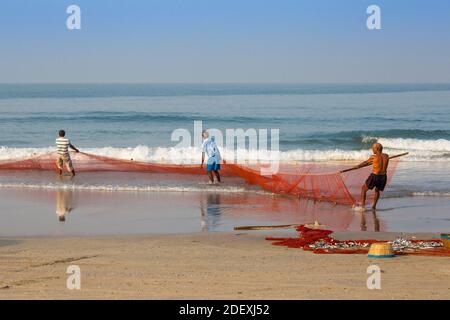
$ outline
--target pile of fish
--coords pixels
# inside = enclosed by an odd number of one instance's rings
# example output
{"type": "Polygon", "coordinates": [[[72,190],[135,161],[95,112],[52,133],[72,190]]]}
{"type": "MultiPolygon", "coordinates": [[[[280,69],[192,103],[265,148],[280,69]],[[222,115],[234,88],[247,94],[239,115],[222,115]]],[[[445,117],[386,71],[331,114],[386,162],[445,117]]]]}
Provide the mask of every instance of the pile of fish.
{"type": "Polygon", "coordinates": [[[421,241],[417,242],[413,242],[402,237],[399,237],[393,241],[390,241],[390,242],[392,246],[395,251],[410,250],[430,249],[442,247],[443,246],[442,242],[438,241],[429,241],[423,242],[421,241]]]}
{"type": "MultiPolygon", "coordinates": [[[[444,245],[439,241],[413,242],[402,237],[399,237],[393,241],[389,241],[395,251],[406,251],[426,249],[430,249],[442,247],[444,245]]],[[[370,248],[370,243],[359,241],[333,242],[327,242],[321,239],[313,243],[309,244],[309,248],[314,249],[327,249],[331,250],[336,249],[355,249],[370,248]]]]}
{"type": "Polygon", "coordinates": [[[342,242],[335,242],[331,243],[324,241],[322,239],[308,245],[312,249],[354,249],[367,248],[371,245],[369,243],[352,241],[342,242]]]}

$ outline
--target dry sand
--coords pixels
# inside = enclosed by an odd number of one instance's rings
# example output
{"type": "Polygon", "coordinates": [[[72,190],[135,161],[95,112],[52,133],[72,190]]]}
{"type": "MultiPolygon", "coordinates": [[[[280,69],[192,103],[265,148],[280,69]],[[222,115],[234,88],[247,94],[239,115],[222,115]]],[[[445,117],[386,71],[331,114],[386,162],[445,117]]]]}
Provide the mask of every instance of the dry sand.
{"type": "MultiPolygon", "coordinates": [[[[390,259],[370,259],[363,255],[318,255],[296,249],[273,246],[263,238],[276,232],[249,232],[245,233],[202,233],[179,235],[63,238],[13,238],[0,240],[0,299],[163,299],[450,299],[450,259],[442,257],[403,256],[390,259]],[[373,263],[382,269],[381,290],[370,290],[366,288],[367,267],[373,263]],[[81,269],[81,290],[70,290],[66,288],[66,268],[70,265],[78,265],[81,269]]],[[[362,234],[339,234],[339,238],[358,237],[362,234]]],[[[376,233],[378,237],[393,237],[394,235],[376,233]]]]}

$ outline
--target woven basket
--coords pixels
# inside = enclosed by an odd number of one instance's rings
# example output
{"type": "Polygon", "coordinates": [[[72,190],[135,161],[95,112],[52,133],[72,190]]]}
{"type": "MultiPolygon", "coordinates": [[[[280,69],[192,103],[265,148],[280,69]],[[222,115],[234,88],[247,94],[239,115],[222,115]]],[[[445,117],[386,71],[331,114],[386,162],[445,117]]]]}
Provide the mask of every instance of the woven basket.
{"type": "Polygon", "coordinates": [[[443,246],[448,249],[450,249],[450,234],[446,233],[448,234],[441,234],[441,239],[443,243],[443,246]]]}
{"type": "Polygon", "coordinates": [[[373,258],[387,258],[394,257],[395,253],[393,249],[391,244],[386,242],[382,242],[384,243],[373,243],[370,247],[368,255],[368,257],[373,258]]]}

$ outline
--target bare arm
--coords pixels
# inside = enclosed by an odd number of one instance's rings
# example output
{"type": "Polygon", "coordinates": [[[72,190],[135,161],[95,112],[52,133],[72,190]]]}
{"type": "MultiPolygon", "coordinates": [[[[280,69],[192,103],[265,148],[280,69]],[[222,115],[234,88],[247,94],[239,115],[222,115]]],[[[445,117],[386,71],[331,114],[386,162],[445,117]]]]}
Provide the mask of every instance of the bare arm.
{"type": "Polygon", "coordinates": [[[357,169],[368,166],[368,165],[372,164],[372,162],[371,158],[361,163],[354,167],[357,169]]]}
{"type": "Polygon", "coordinates": [[[342,171],[342,170],[340,171],[341,173],[347,171],[349,171],[365,167],[371,165],[373,161],[371,156],[369,159],[349,169],[342,171]]]}
{"type": "Polygon", "coordinates": [[[74,151],[79,152],[79,151],[74,145],[70,144],[69,143],[69,147],[74,150],[74,151]]]}
{"type": "Polygon", "coordinates": [[[202,152],[202,156],[201,167],[203,167],[205,156],[205,152],[202,152]]]}

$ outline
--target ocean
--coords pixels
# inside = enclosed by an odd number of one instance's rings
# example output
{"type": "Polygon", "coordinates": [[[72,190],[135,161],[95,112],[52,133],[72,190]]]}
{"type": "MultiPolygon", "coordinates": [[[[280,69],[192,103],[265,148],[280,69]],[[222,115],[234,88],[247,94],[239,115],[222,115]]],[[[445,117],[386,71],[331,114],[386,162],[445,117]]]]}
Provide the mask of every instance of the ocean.
{"type": "MultiPolygon", "coordinates": [[[[194,121],[201,121],[204,129],[216,128],[223,132],[227,129],[279,129],[280,139],[281,161],[333,161],[364,160],[370,155],[370,145],[376,141],[382,143],[389,155],[410,151],[409,156],[403,158],[386,195],[392,197],[419,196],[450,197],[450,84],[151,84],[1,84],[0,89],[0,160],[28,157],[54,150],[54,140],[59,129],[65,129],[72,143],[82,150],[106,156],[166,163],[173,161],[173,156],[185,162],[196,163],[200,158],[199,148],[175,149],[176,143],[170,139],[174,130],[180,128],[193,132],[194,121]]],[[[20,184],[34,187],[59,185],[48,180],[37,184],[39,179],[20,177],[20,184]]],[[[91,185],[98,189],[120,188],[124,182],[102,183],[97,181],[91,185]]],[[[183,182],[152,181],[152,186],[173,189],[183,182]]],[[[127,181],[125,187],[148,189],[148,182],[127,181]]],[[[1,177],[0,185],[15,185],[10,177],[1,177]]],[[[246,191],[240,187],[232,186],[229,190],[246,191]]],[[[179,188],[197,188],[191,184],[179,188]]],[[[257,150],[249,150],[254,153],[258,157],[257,150]]],[[[227,148],[223,152],[226,159],[227,148]]]]}

